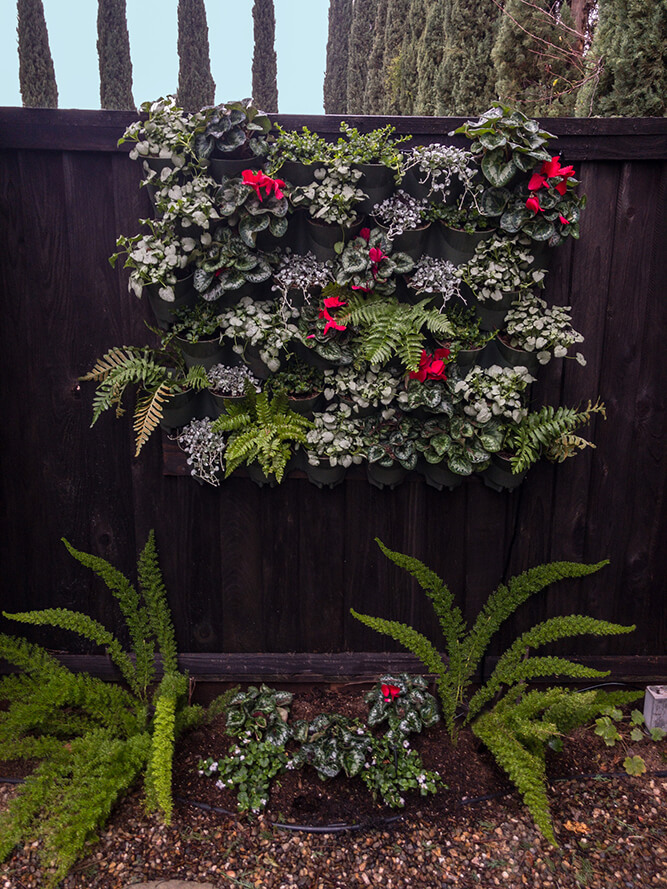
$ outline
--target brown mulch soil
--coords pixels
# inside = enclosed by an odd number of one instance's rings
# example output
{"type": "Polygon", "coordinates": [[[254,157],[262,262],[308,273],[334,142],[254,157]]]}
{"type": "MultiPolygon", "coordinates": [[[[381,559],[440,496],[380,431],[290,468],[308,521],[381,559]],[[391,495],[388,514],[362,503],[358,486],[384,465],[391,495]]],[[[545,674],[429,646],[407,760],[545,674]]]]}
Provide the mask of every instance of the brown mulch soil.
{"type": "MultiPolygon", "coordinates": [[[[178,879],[212,883],[217,887],[256,887],[260,889],[345,889],[358,886],[407,887],[505,887],[624,889],[667,886],[667,777],[646,775],[639,778],[616,776],[626,755],[642,754],[650,772],[667,770],[667,743],[625,741],[609,749],[590,729],[577,731],[560,754],[551,754],[548,765],[553,819],[560,846],[554,849],[537,831],[518,795],[471,733],[465,730],[454,748],[439,725],[413,740],[427,768],[438,770],[448,786],[433,797],[408,797],[405,810],[390,810],[374,803],[362,783],[340,778],[322,783],[312,770],[285,773],[273,786],[268,810],[260,817],[228,815],[195,807],[193,802],[235,811],[235,798],[196,771],[200,757],[223,755],[230,744],[222,718],[180,740],[174,761],[174,814],[170,827],[144,812],[138,788],[117,807],[98,842],[63,882],[62,889],[115,889],[150,880],[178,879]],[[352,825],[359,829],[337,829],[333,832],[307,832],[275,827],[275,823],[315,826],[352,825]]],[[[311,718],[318,713],[334,711],[364,717],[366,710],[359,688],[315,689],[295,694],[291,718],[311,718]]],[[[19,849],[0,869],[0,889],[38,889],[44,882],[36,848],[19,849]]],[[[0,808],[16,790],[0,783],[0,808]]]]}

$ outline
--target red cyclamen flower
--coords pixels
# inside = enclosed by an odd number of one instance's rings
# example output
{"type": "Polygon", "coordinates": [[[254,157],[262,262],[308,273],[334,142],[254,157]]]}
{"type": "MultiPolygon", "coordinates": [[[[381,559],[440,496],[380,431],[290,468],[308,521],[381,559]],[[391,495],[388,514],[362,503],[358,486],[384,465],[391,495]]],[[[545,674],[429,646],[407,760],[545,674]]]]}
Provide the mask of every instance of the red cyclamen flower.
{"type": "Polygon", "coordinates": [[[369,242],[371,230],[367,227],[360,229],[360,237],[362,237],[367,243],[369,242]]]}
{"type": "Polygon", "coordinates": [[[535,214],[538,212],[542,211],[539,201],[537,197],[532,194],[526,201],[525,206],[535,214]]]}
{"type": "Polygon", "coordinates": [[[398,687],[391,685],[382,684],[381,689],[385,702],[388,703],[392,702],[400,693],[402,691],[398,687]]]}
{"type": "Polygon", "coordinates": [[[270,195],[272,191],[276,198],[280,199],[284,196],[281,189],[285,184],[284,180],[277,179],[273,179],[265,174],[261,171],[246,170],[242,172],[242,179],[244,184],[251,186],[254,190],[260,202],[263,200],[260,188],[264,188],[266,196],[270,195]]]}

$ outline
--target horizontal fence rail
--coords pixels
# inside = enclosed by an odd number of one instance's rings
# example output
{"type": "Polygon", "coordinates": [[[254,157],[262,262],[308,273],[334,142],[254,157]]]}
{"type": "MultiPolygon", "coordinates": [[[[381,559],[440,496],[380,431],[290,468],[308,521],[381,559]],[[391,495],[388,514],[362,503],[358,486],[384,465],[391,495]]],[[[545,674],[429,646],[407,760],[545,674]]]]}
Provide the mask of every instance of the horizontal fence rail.
{"type": "MultiPolygon", "coordinates": [[[[130,413],[123,423],[106,414],[89,430],[93,387],[78,380],[110,346],[146,343],[150,309],[127,291],[127,273],[108,265],[118,234],[134,234],[151,211],[147,195],[139,189],[140,169],[116,143],[133,116],[127,113],[0,109],[0,193],[3,393],[2,456],[2,611],[61,606],[83,611],[113,628],[120,618],[106,589],[66,553],[60,537],[130,573],[150,528],[154,527],[181,652],[228,676],[225,653],[255,676],[244,655],[270,656],[276,673],[283,653],[286,674],[295,654],[345,654],[345,675],[362,674],[384,651],[400,649],[351,618],[349,609],[408,622],[441,644],[428,600],[408,577],[383,557],[373,539],[422,559],[445,579],[471,622],[496,584],[534,565],[550,560],[612,561],[604,570],[580,581],[557,584],[527,603],[495,638],[489,654],[496,657],[517,633],[550,615],[577,613],[638,626],[634,633],[618,637],[574,640],[557,650],[589,657],[642,660],[663,670],[667,636],[663,584],[667,573],[665,479],[666,316],[667,244],[664,209],[667,162],[667,121],[544,119],[544,127],[559,136],[553,150],[575,164],[589,203],[582,216],[581,241],[557,248],[546,289],[551,302],[572,306],[574,327],[584,333],[587,365],[552,361],[536,389],[536,400],[575,405],[599,397],[607,404],[607,421],[595,420],[589,434],[598,447],[558,466],[538,464],[516,492],[495,493],[474,478],[454,491],[436,491],[417,478],[392,491],[375,489],[353,474],[336,490],[319,490],[302,478],[290,478],[276,489],[258,488],[246,476],[232,477],[217,490],[163,471],[162,448],[158,436],[134,459],[130,413]]],[[[419,118],[276,116],[287,129],[303,126],[333,137],[342,118],[364,130],[390,123],[419,142],[445,141],[461,119],[419,118]]],[[[30,637],[75,656],[97,653],[67,634],[36,631],[30,637]]],[[[0,630],[23,634],[23,626],[2,619],[0,630]]]]}

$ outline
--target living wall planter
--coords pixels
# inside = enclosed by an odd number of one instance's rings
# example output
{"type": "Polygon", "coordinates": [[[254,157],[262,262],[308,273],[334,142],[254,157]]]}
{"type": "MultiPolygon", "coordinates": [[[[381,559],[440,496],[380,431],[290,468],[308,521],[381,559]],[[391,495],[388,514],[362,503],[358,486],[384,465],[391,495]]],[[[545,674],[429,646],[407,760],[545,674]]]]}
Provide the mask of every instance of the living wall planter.
{"type": "MultiPolygon", "coordinates": [[[[175,337],[175,343],[181,350],[186,367],[201,366],[207,370],[218,364],[228,364],[233,353],[229,347],[221,344],[220,338],[216,336],[214,338],[193,342],[175,337]]],[[[237,358],[235,363],[239,363],[237,358]]]]}
{"type": "Polygon", "coordinates": [[[306,460],[305,467],[305,472],[308,480],[319,488],[328,488],[332,489],[340,484],[345,480],[346,472],[346,468],[340,465],[332,466],[329,461],[320,461],[316,466],[306,460]]]}
{"type": "Polygon", "coordinates": [[[193,285],[193,274],[177,282],[174,287],[174,301],[166,301],[159,295],[160,285],[150,284],[145,287],[150,305],[159,327],[167,331],[177,318],[179,311],[194,306],[198,297],[193,285]]]}
{"type": "Polygon", "coordinates": [[[485,485],[499,492],[504,491],[512,491],[520,485],[527,474],[525,471],[517,474],[512,472],[511,463],[510,459],[501,455],[493,454],[490,465],[482,472],[482,477],[485,485]]]}

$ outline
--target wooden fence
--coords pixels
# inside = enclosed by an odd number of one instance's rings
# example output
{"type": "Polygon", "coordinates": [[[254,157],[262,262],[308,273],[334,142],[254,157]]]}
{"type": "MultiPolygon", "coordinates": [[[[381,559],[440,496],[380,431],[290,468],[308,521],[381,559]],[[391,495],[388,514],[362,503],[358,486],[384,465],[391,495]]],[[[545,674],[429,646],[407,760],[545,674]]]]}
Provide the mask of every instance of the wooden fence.
{"type": "MultiPolygon", "coordinates": [[[[638,626],[634,634],[602,640],[574,640],[560,649],[593,658],[609,657],[619,670],[649,676],[667,675],[665,601],[667,519],[665,446],[667,241],[664,215],[667,162],[666,120],[548,120],[543,124],[559,136],[555,149],[577,167],[588,200],[578,241],[557,249],[548,278],[549,299],[573,306],[574,326],[585,334],[586,367],[558,360],[547,367],[535,398],[572,405],[599,397],[607,404],[608,420],[594,422],[591,433],[597,447],[560,466],[538,465],[515,493],[495,493],[475,477],[455,491],[438,493],[416,478],[389,492],[352,477],[337,489],[320,491],[303,479],[289,479],[277,489],[258,488],[246,477],[233,477],[216,490],[164,472],[161,442],[157,437],[134,460],[131,423],[106,415],[90,430],[92,386],[76,381],[108,347],[145,342],[149,308],[127,292],[127,274],[108,265],[118,234],[138,231],[138,218],[150,215],[148,197],[138,189],[140,170],[115,143],[132,117],[124,113],[0,109],[0,193],[3,395],[2,452],[2,609],[9,611],[58,606],[78,608],[113,627],[118,617],[103,587],[64,551],[61,536],[129,572],[150,528],[155,529],[181,650],[196,673],[311,676],[370,672],[400,661],[378,653],[397,648],[350,617],[349,608],[409,622],[438,640],[428,602],[414,584],[379,553],[373,538],[424,560],[447,580],[468,618],[474,618],[490,591],[502,580],[533,565],[557,559],[612,562],[603,571],[580,582],[558,584],[526,604],[494,641],[494,655],[519,631],[553,614],[581,613],[638,626]]],[[[345,117],[364,130],[390,122],[420,141],[445,141],[458,119],[345,117]]],[[[336,133],[341,117],[279,117],[284,126],[336,133]]],[[[76,638],[39,631],[33,638],[76,655],[90,653],[76,638]]],[[[0,628],[13,633],[23,628],[6,620],[0,628]]]]}

